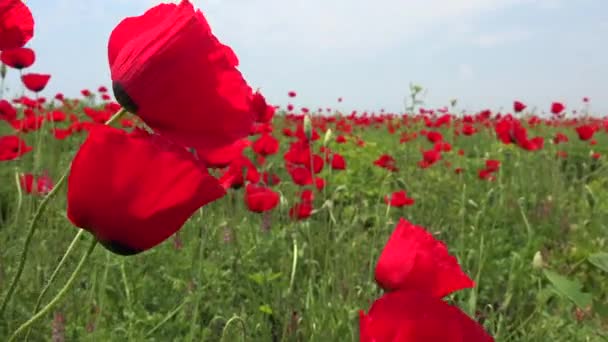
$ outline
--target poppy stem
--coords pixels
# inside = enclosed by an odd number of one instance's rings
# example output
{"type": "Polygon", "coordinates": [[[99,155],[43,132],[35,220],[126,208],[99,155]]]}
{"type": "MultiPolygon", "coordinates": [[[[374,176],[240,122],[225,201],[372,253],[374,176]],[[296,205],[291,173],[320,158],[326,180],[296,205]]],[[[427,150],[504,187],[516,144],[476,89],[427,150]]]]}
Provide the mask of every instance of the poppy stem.
{"type": "MultiPolygon", "coordinates": [[[[43,199],[40,203],[29,225],[27,235],[24,242],[23,248],[17,269],[17,270],[13,278],[8,291],[4,298],[0,307],[0,317],[2,317],[9,302],[10,302],[23,271],[27,257],[32,238],[36,230],[36,225],[50,201],[59,191],[62,186],[65,182],[70,170],[69,166],[64,172],[54,187],[43,199]]],[[[128,111],[122,107],[118,112],[113,115],[104,125],[110,125],[115,122],[128,111]]]]}
{"type": "Polygon", "coordinates": [[[10,342],[15,340],[19,334],[23,332],[27,329],[38,320],[47,314],[67,293],[70,289],[75,280],[95,248],[97,244],[97,240],[93,239],[90,245],[77,266],[64,286],[50,302],[40,311],[23,324],[13,333],[11,337],[8,341],[10,342]]]}
{"type": "MultiPolygon", "coordinates": [[[[84,229],[79,229],[78,233],[76,234],[62,258],[48,280],[45,286],[42,290],[37,300],[35,307],[33,311],[34,315],[38,311],[41,305],[43,297],[49,289],[59,272],[65,263],[69,255],[73,249],[79,239],[84,232],[84,229]]],[[[28,337],[30,333],[31,328],[26,335],[25,340],[27,341],[28,337]]]]}

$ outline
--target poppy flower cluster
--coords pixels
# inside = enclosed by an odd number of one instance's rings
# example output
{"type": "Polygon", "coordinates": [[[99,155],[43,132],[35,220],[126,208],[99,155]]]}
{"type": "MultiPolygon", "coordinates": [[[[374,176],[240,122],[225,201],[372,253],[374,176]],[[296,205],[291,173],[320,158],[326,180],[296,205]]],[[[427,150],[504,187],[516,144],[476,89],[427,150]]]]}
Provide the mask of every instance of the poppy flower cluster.
{"type": "MultiPolygon", "coordinates": [[[[139,253],[157,245],[179,230],[188,218],[201,207],[224,196],[226,185],[234,186],[238,181],[226,180],[222,183],[208,173],[206,163],[218,150],[229,149],[249,134],[256,117],[252,100],[254,95],[236,67],[239,62],[230,48],[220,42],[213,34],[203,14],[187,0],[177,4],[162,4],[152,8],[140,16],[124,19],[113,31],[109,39],[108,54],[115,97],[122,106],[138,116],[151,129],[153,133],[137,128],[131,133],[95,123],[89,129],[89,135],[73,160],[68,180],[68,217],[75,226],[89,231],[107,248],[115,253],[127,255],[139,253]]],[[[278,202],[274,195],[267,201],[264,190],[250,185],[247,190],[248,203],[255,211],[262,211],[267,204],[278,202]]],[[[241,167],[235,166],[235,176],[241,172],[241,167]]],[[[97,114],[93,110],[88,115],[99,121],[94,118],[97,114]]]]}
{"type": "Polygon", "coordinates": [[[463,272],[456,258],[450,255],[445,245],[436,239],[422,227],[415,225],[401,218],[385,246],[380,256],[375,269],[375,277],[377,284],[387,292],[373,303],[367,313],[360,311],[360,342],[425,341],[493,341],[492,337],[476,322],[469,317],[457,307],[447,303],[442,298],[454,292],[474,286],[474,282],[463,272]]]}

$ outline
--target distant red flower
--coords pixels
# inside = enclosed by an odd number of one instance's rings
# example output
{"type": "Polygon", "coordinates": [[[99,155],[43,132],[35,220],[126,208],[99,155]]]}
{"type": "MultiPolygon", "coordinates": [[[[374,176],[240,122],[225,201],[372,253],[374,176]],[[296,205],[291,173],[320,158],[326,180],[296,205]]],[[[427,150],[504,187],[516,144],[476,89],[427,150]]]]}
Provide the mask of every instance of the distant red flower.
{"type": "Polygon", "coordinates": [[[406,290],[387,293],[373,303],[368,313],[360,312],[360,342],[412,342],[416,341],[457,342],[490,342],[494,339],[484,331],[483,327],[469,317],[458,308],[450,305],[439,298],[431,296],[424,292],[406,290]]]}
{"type": "Polygon", "coordinates": [[[88,97],[92,96],[92,95],[91,91],[87,89],[83,89],[82,91],[81,89],[81,93],[84,97],[88,97]]]}
{"type": "Polygon", "coordinates": [[[292,98],[295,97],[297,96],[295,95],[297,95],[295,91],[289,91],[288,94],[288,96],[292,98]]]}
{"type": "Polygon", "coordinates": [[[346,138],[342,135],[338,135],[336,138],[336,143],[341,144],[345,143],[347,142],[346,138]]]}
{"type": "Polygon", "coordinates": [[[16,48],[2,51],[0,55],[0,60],[5,64],[10,67],[20,70],[31,66],[35,61],[35,54],[33,50],[28,48],[16,48]]]}
{"type": "Polygon", "coordinates": [[[558,132],[553,139],[553,143],[555,144],[564,143],[569,141],[568,137],[562,133],[558,132]]]}
{"type": "Polygon", "coordinates": [[[24,192],[28,194],[45,195],[51,191],[54,186],[52,179],[46,175],[42,175],[38,177],[28,173],[20,176],[20,185],[24,192]]]}
{"type": "Polygon", "coordinates": [[[262,176],[263,181],[265,185],[271,186],[278,185],[281,181],[281,180],[278,175],[274,174],[275,173],[264,172],[262,176]]]}
{"type": "Polygon", "coordinates": [[[16,110],[11,104],[11,103],[5,100],[0,100],[0,120],[11,121],[16,119],[17,118],[17,114],[16,110]]]}
{"type": "Polygon", "coordinates": [[[565,107],[562,103],[558,102],[553,102],[551,106],[551,110],[552,114],[557,115],[563,112],[565,108],[565,107]]]}
{"type": "Polygon", "coordinates": [[[346,161],[343,156],[337,153],[334,153],[331,160],[331,168],[334,170],[345,170],[346,168],[346,161]]]}
{"type": "Polygon", "coordinates": [[[436,239],[421,226],[416,226],[404,219],[400,220],[380,255],[375,271],[375,279],[382,288],[389,291],[402,290],[414,290],[428,293],[431,297],[440,298],[459,290],[473,287],[474,283],[461,269],[456,258],[450,255],[445,245],[436,239]]]}
{"type": "Polygon", "coordinates": [[[33,37],[34,29],[34,21],[31,12],[24,2],[20,0],[5,0],[0,2],[0,51],[22,47],[33,37]]]}
{"type": "Polygon", "coordinates": [[[477,129],[476,131],[475,127],[469,124],[464,124],[462,128],[462,133],[467,136],[470,136],[476,133],[477,129]]]}
{"type": "Polygon", "coordinates": [[[252,107],[253,92],[238,69],[238,59],[231,48],[221,43],[213,34],[205,18],[200,10],[195,11],[190,1],[183,1],[178,4],[159,4],[140,16],[125,18],[111,33],[108,45],[108,56],[115,98],[123,107],[136,114],[155,131],[182,145],[196,148],[199,156],[203,156],[218,148],[229,145],[247,136],[256,117],[252,107]]]}
{"type": "Polygon", "coordinates": [[[378,159],[374,161],[374,165],[381,167],[394,172],[398,171],[398,169],[396,166],[396,160],[391,156],[387,154],[382,154],[378,159]]]}
{"type": "Polygon", "coordinates": [[[32,147],[28,146],[23,140],[21,140],[18,136],[12,135],[0,137],[0,161],[5,161],[14,160],[31,151],[32,147]]]}
{"type": "Polygon", "coordinates": [[[441,133],[436,131],[431,131],[427,133],[427,138],[431,143],[435,143],[439,142],[443,140],[443,137],[441,133]]]}
{"type": "Polygon", "coordinates": [[[594,159],[596,159],[596,160],[600,158],[601,156],[601,154],[597,152],[593,153],[591,157],[594,159]]]}
{"type": "Polygon", "coordinates": [[[592,125],[583,125],[576,128],[576,131],[578,135],[580,140],[586,141],[592,139],[595,132],[595,127],[592,125]]]}
{"type": "Polygon", "coordinates": [[[288,171],[294,183],[300,186],[303,186],[307,185],[312,184],[313,181],[311,171],[310,173],[310,168],[298,166],[295,167],[290,167],[289,166],[288,171]]]}
{"type": "Polygon", "coordinates": [[[252,104],[252,108],[254,112],[256,117],[255,121],[262,123],[267,123],[271,121],[275,113],[275,107],[268,105],[264,97],[261,93],[257,92],[253,95],[252,104]]]}
{"type": "Polygon", "coordinates": [[[288,111],[293,111],[294,107],[292,104],[288,104],[287,107],[286,107],[288,111]]]}
{"type": "Polygon", "coordinates": [[[326,184],[325,180],[322,178],[316,178],[315,177],[314,184],[318,191],[322,191],[324,188],[326,184]]]}
{"type": "Polygon", "coordinates": [[[385,196],[384,200],[386,204],[387,204],[393,207],[397,207],[410,206],[414,204],[414,199],[407,197],[407,195],[406,191],[402,190],[390,194],[392,195],[388,196],[385,196]]]}
{"type": "Polygon", "coordinates": [[[432,165],[441,159],[441,155],[440,151],[433,149],[434,150],[423,151],[423,161],[429,164],[430,165],[432,165]]]}
{"type": "Polygon", "coordinates": [[[253,143],[252,148],[256,153],[265,156],[276,154],[279,150],[279,141],[270,134],[264,134],[253,143]]]}
{"type": "Polygon", "coordinates": [[[43,90],[46,86],[52,75],[29,73],[31,74],[26,74],[21,77],[22,82],[28,90],[35,92],[39,92],[43,90]]]}
{"type": "Polygon", "coordinates": [[[289,216],[293,219],[298,220],[302,220],[310,217],[312,213],[313,209],[313,206],[311,202],[309,202],[303,201],[305,202],[296,203],[289,211],[289,216]]]}
{"type": "Polygon", "coordinates": [[[108,91],[108,90],[105,86],[101,86],[98,88],[98,92],[103,93],[109,92],[108,91]]]}
{"type": "Polygon", "coordinates": [[[589,101],[589,97],[583,97],[583,99],[582,99],[584,103],[588,103],[589,101]]]}
{"type": "Polygon", "coordinates": [[[88,137],[73,160],[68,178],[67,209],[68,218],[74,225],[90,232],[108,249],[118,254],[129,255],[141,252],[157,245],[178,231],[189,217],[202,206],[223,196],[225,192],[216,179],[209,175],[204,167],[186,150],[157,135],[151,135],[141,129],[129,134],[123,131],[103,125],[96,125],[91,129],[88,137]]]}
{"type": "Polygon", "coordinates": [[[500,166],[500,161],[496,160],[486,160],[485,165],[486,165],[486,169],[491,172],[497,172],[500,166]]]}
{"type": "Polygon", "coordinates": [[[519,101],[514,101],[513,107],[515,112],[517,113],[521,112],[526,109],[527,106],[523,103],[519,101]]]}
{"type": "Polygon", "coordinates": [[[260,179],[260,175],[257,169],[250,159],[242,155],[237,158],[235,158],[219,180],[224,188],[232,188],[237,189],[243,186],[246,180],[252,183],[258,183],[260,179]]]}
{"type": "Polygon", "coordinates": [[[247,206],[250,211],[259,213],[271,210],[275,208],[278,204],[280,198],[278,194],[269,188],[252,184],[248,184],[246,187],[245,196],[245,202],[247,206]]]}

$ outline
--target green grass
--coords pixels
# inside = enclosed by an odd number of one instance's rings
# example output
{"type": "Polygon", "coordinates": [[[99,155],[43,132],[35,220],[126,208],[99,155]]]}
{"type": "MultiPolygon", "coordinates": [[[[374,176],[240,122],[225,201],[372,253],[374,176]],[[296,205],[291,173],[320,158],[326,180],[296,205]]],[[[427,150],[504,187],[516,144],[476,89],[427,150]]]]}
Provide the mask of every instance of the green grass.
{"type": "MultiPolygon", "coordinates": [[[[390,136],[384,127],[354,130],[368,144],[363,148],[356,147],[351,138],[346,145],[331,144],[331,148],[344,155],[348,164],[347,171],[322,171],[328,185],[323,194],[316,195],[314,216],[298,223],[288,219],[288,208],[297,200],[295,187],[283,167],[282,154],[288,146],[282,136],[281,153],[269,159],[266,167],[278,173],[284,181],[276,188],[282,193],[281,205],[267,216],[248,212],[243,201],[243,191],[232,191],[224,198],[203,208],[190,219],[177,236],[150,251],[131,257],[117,256],[98,246],[68,295],[49,314],[33,325],[30,341],[42,341],[64,334],[66,341],[348,341],[358,339],[358,310],[365,310],[382,293],[373,280],[374,265],[399,216],[426,227],[445,243],[478,286],[455,294],[449,299],[481,322],[497,341],[605,341],[608,337],[608,274],[586,260],[591,254],[608,251],[608,174],[606,133],[598,133],[596,150],[605,155],[596,162],[589,157],[589,146],[578,141],[570,128],[571,143],[559,146],[570,154],[566,161],[555,158],[556,147],[547,142],[545,149],[534,153],[501,144],[487,129],[471,137],[453,137],[450,129],[440,129],[455,148],[443,158],[466,170],[460,176],[440,163],[428,169],[419,169],[420,147],[432,147],[424,138],[399,145],[399,133],[390,136]],[[582,291],[592,294],[593,307],[580,309],[531,264],[536,251],[541,251],[547,268],[582,285],[582,291]],[[404,209],[387,208],[382,198],[387,194],[404,188],[417,203],[404,209]],[[498,159],[502,163],[495,182],[479,181],[477,173],[487,159],[498,159]],[[392,174],[371,164],[381,153],[390,153],[398,160],[399,172],[392,174]],[[460,157],[454,152],[463,147],[467,155],[460,157]]],[[[58,142],[44,129],[24,137],[36,149],[17,162],[0,162],[0,290],[3,296],[16,269],[28,223],[41,198],[25,195],[19,213],[15,172],[47,172],[57,180],[84,138],[80,134],[58,142]]],[[[65,190],[49,205],[38,226],[19,287],[0,322],[0,340],[4,340],[32,315],[37,296],[77,231],[65,217],[65,190]]],[[[45,304],[60,290],[93,238],[85,233],[46,297],[45,304]]],[[[550,139],[555,128],[540,128],[540,133],[550,139]]],[[[274,134],[280,135],[283,119],[278,117],[274,134]]],[[[8,125],[0,121],[0,133],[10,133],[8,125]]],[[[424,127],[415,125],[401,130],[415,131],[424,127]]]]}

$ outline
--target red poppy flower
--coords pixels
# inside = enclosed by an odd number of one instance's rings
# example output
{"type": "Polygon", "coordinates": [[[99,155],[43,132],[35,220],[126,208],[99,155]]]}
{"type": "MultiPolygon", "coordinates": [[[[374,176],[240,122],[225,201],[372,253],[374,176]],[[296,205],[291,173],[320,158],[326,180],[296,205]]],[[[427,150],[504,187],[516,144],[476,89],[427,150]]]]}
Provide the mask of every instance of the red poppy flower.
{"type": "Polygon", "coordinates": [[[422,152],[423,156],[423,161],[429,165],[432,165],[441,159],[441,155],[440,151],[439,151],[435,149],[431,150],[425,151],[422,152]]]}
{"type": "Polygon", "coordinates": [[[295,97],[297,96],[295,95],[297,95],[295,91],[289,91],[288,94],[288,96],[292,98],[295,97]]]}
{"type": "Polygon", "coordinates": [[[54,128],[52,131],[55,138],[55,139],[59,140],[63,140],[70,136],[72,133],[72,131],[69,127],[68,129],[54,128]]]}
{"type": "Polygon", "coordinates": [[[300,166],[296,166],[294,167],[290,167],[289,166],[288,171],[294,183],[300,186],[304,186],[307,185],[312,184],[313,181],[311,171],[310,173],[310,168],[300,166]]]}
{"type": "Polygon", "coordinates": [[[27,153],[31,151],[32,147],[26,145],[26,143],[17,136],[13,135],[0,137],[0,161],[14,160],[27,153]]]}
{"type": "Polygon", "coordinates": [[[253,143],[252,148],[256,153],[265,156],[272,155],[277,153],[279,149],[279,141],[270,134],[264,134],[253,143]]]}
{"type": "Polygon", "coordinates": [[[246,187],[245,196],[245,201],[248,208],[251,211],[259,213],[271,210],[277,206],[280,198],[278,194],[269,188],[252,184],[248,184],[246,187]]]}
{"type": "Polygon", "coordinates": [[[557,115],[563,112],[565,108],[565,107],[562,103],[558,102],[554,102],[551,106],[551,112],[555,115],[557,115]]]}
{"type": "Polygon", "coordinates": [[[116,253],[126,255],[135,254],[156,246],[179,230],[189,217],[202,206],[223,196],[225,192],[217,180],[208,174],[205,168],[186,150],[157,135],[151,135],[139,129],[130,134],[104,125],[95,125],[73,160],[68,180],[67,209],[68,217],[74,225],[90,232],[107,248],[116,253]]]}
{"type": "Polygon", "coordinates": [[[5,100],[0,100],[0,120],[11,121],[16,119],[17,118],[17,114],[16,110],[11,104],[11,103],[5,100]]]}
{"type": "Polygon", "coordinates": [[[324,188],[326,184],[325,180],[322,178],[315,178],[314,182],[315,186],[316,187],[318,191],[322,191],[324,188]]]}
{"type": "Polygon", "coordinates": [[[585,141],[592,139],[595,132],[596,131],[594,126],[592,125],[583,125],[576,128],[576,131],[578,135],[580,140],[585,141]]]}
{"type": "Polygon", "coordinates": [[[477,323],[456,307],[448,304],[439,298],[430,296],[426,292],[411,291],[407,290],[387,293],[373,303],[368,313],[360,312],[360,342],[434,341],[449,342],[490,342],[494,339],[477,323]]]}
{"type": "Polygon", "coordinates": [[[199,155],[199,159],[200,157],[208,167],[215,168],[222,168],[227,166],[236,160],[240,158],[245,148],[251,145],[251,142],[247,139],[240,139],[229,145],[224,146],[220,148],[215,149],[211,149],[202,155],[199,155]]]}
{"type": "Polygon", "coordinates": [[[374,165],[381,167],[394,172],[398,171],[398,169],[396,166],[396,160],[391,156],[387,154],[382,154],[378,159],[374,161],[374,165]]]}
{"type": "Polygon", "coordinates": [[[486,160],[485,165],[486,165],[486,169],[491,172],[497,172],[500,166],[500,161],[496,160],[486,160]]]}
{"type": "Polygon", "coordinates": [[[54,186],[52,179],[47,175],[42,175],[36,178],[34,175],[28,173],[20,176],[20,185],[23,191],[28,194],[45,195],[51,191],[54,186]],[[34,184],[36,186],[34,189],[34,184]]]}
{"type": "Polygon", "coordinates": [[[183,145],[197,148],[200,156],[209,153],[211,149],[228,145],[248,135],[255,118],[251,103],[253,94],[237,68],[238,60],[232,49],[222,43],[213,35],[205,18],[200,10],[195,11],[190,1],[183,1],[179,4],[163,4],[153,7],[141,16],[126,18],[114,29],[109,39],[108,54],[115,98],[123,107],[136,114],[152,129],[183,145]]]}
{"type": "Polygon", "coordinates": [[[389,198],[389,196],[385,196],[384,200],[386,204],[391,206],[393,207],[397,207],[410,206],[414,204],[414,199],[410,198],[407,197],[407,192],[403,190],[392,193],[389,198]]]}
{"type": "Polygon", "coordinates": [[[29,73],[31,74],[26,74],[21,77],[21,79],[26,88],[34,92],[39,92],[43,90],[46,86],[52,75],[29,73]]]}
{"type": "Polygon", "coordinates": [[[92,95],[91,91],[87,89],[83,89],[82,91],[81,89],[81,93],[84,97],[88,97],[92,96],[92,95]]]}
{"type": "Polygon", "coordinates": [[[302,201],[304,202],[296,203],[289,211],[289,215],[292,219],[297,220],[303,220],[310,217],[312,213],[313,209],[313,206],[311,202],[307,201],[302,201]]]}
{"type": "Polygon", "coordinates": [[[558,132],[553,139],[553,143],[556,144],[568,142],[569,140],[568,138],[565,134],[558,132]]]}
{"type": "Polygon", "coordinates": [[[375,269],[375,279],[380,286],[388,291],[403,290],[414,290],[427,293],[437,299],[459,290],[473,287],[474,283],[461,269],[456,258],[450,255],[445,245],[436,239],[422,227],[414,225],[404,219],[400,220],[384,248],[375,269]]]}
{"type": "Polygon", "coordinates": [[[281,181],[281,180],[278,175],[274,174],[275,173],[264,172],[262,176],[262,178],[265,185],[272,186],[278,185],[281,181]]]}
{"type": "Polygon", "coordinates": [[[514,101],[513,107],[515,112],[517,113],[521,112],[526,109],[527,106],[521,102],[519,101],[514,101]]]}
{"type": "Polygon", "coordinates": [[[244,185],[246,180],[252,183],[258,183],[260,179],[260,175],[257,169],[250,159],[242,155],[238,158],[233,160],[229,167],[224,173],[220,179],[220,182],[225,189],[230,188],[238,189],[244,185]]]}
{"type": "Polygon", "coordinates": [[[427,138],[431,143],[435,143],[439,142],[443,140],[443,137],[441,133],[439,132],[433,131],[431,131],[426,134],[427,138]]]}
{"type": "Polygon", "coordinates": [[[335,153],[334,153],[331,160],[331,168],[334,170],[345,170],[346,168],[346,162],[343,156],[339,154],[335,153]]]}
{"type": "Polygon", "coordinates": [[[16,49],[5,50],[1,52],[0,56],[0,60],[5,64],[10,67],[21,70],[30,66],[35,62],[35,54],[33,50],[28,48],[14,48],[16,49]]]}
{"type": "Polygon", "coordinates": [[[34,21],[31,12],[24,2],[20,0],[5,0],[0,2],[0,50],[5,50],[23,47],[33,36],[34,30],[34,21]]]}
{"type": "Polygon", "coordinates": [[[261,123],[267,123],[271,121],[275,113],[275,107],[268,105],[266,101],[264,96],[260,93],[256,92],[253,97],[252,102],[252,108],[254,112],[256,117],[255,121],[261,123]]]}
{"type": "Polygon", "coordinates": [[[108,90],[105,86],[101,86],[98,88],[98,92],[100,93],[104,93],[108,92],[108,90]]]}
{"type": "Polygon", "coordinates": [[[336,138],[336,143],[341,144],[346,143],[347,141],[347,139],[342,135],[338,135],[336,138]]]}

